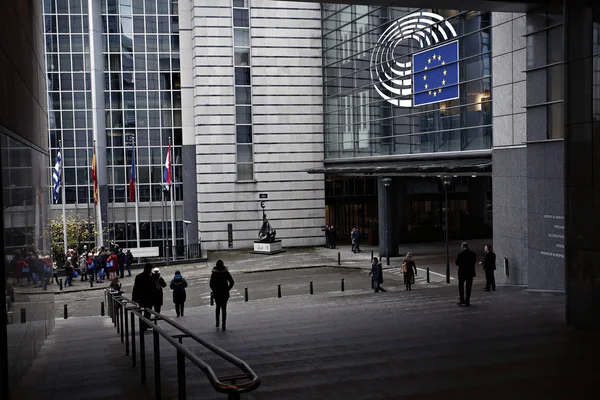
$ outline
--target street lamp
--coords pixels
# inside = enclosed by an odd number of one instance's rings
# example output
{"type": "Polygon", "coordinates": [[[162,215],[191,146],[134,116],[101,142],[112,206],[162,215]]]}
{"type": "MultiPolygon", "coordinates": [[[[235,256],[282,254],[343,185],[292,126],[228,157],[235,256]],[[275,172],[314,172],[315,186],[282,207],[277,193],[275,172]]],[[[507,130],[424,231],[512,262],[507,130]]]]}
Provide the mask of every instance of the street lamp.
{"type": "Polygon", "coordinates": [[[390,248],[389,225],[389,189],[392,179],[387,177],[382,179],[382,183],[384,184],[386,194],[385,203],[385,217],[386,239],[386,265],[389,266],[390,264],[390,248]]]}
{"type": "Polygon", "coordinates": [[[189,246],[188,231],[188,227],[190,223],[191,225],[191,221],[187,220],[184,220],[183,222],[185,230],[185,247],[186,259],[189,252],[189,246]]]}
{"type": "Polygon", "coordinates": [[[444,209],[445,215],[445,233],[446,255],[446,283],[450,283],[450,271],[449,248],[449,235],[448,216],[449,210],[448,195],[448,191],[450,187],[452,181],[452,177],[448,176],[442,176],[442,181],[445,194],[445,205],[444,209]]]}

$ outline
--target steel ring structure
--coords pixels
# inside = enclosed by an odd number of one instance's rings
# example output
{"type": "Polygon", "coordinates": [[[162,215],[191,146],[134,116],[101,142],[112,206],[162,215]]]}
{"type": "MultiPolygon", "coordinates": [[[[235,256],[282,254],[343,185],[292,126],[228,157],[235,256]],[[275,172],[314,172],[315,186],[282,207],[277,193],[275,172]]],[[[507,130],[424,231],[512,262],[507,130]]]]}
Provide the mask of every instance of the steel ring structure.
{"type": "Polygon", "coordinates": [[[402,62],[397,61],[399,56],[395,56],[396,48],[404,41],[412,40],[418,45],[419,49],[423,49],[457,36],[456,32],[453,26],[441,16],[431,12],[423,11],[412,13],[394,21],[379,38],[376,46],[372,53],[370,73],[376,90],[382,98],[393,105],[401,107],[413,107],[412,90],[412,61],[402,62]]]}

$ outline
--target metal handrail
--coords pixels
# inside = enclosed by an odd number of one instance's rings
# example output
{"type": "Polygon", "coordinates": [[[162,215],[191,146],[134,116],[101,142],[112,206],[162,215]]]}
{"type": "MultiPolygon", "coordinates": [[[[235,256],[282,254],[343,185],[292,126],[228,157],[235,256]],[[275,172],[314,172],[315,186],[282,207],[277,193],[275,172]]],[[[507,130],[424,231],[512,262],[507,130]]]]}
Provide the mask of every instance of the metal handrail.
{"type": "MultiPolygon", "coordinates": [[[[154,332],[155,366],[155,388],[157,398],[161,398],[160,369],[160,360],[158,342],[158,334],[177,349],[179,388],[179,399],[186,399],[184,357],[191,361],[197,367],[204,372],[211,385],[217,392],[227,394],[229,399],[239,399],[239,395],[257,389],[260,385],[260,380],[254,371],[242,360],[217,346],[202,339],[197,335],[174,321],[152,310],[143,307],[129,299],[123,297],[121,293],[107,288],[106,292],[111,294],[113,310],[112,314],[113,322],[121,336],[121,343],[125,338],[126,348],[126,355],[129,355],[129,323],[126,314],[131,311],[132,366],[136,366],[135,343],[135,334],[134,315],[138,317],[140,327],[143,323],[154,332]],[[221,377],[217,377],[213,369],[182,343],[183,338],[189,338],[200,344],[226,361],[243,371],[243,374],[221,377]],[[170,334],[156,324],[159,320],[164,321],[178,330],[181,334],[170,334]],[[142,315],[145,311],[153,316],[149,319],[142,315]],[[235,383],[239,380],[247,380],[249,382],[235,383]],[[114,306],[119,303],[120,309],[114,306]],[[230,384],[223,381],[230,381],[230,384]]],[[[142,373],[142,383],[145,383],[145,371],[144,336],[140,328],[140,357],[142,373]]]]}

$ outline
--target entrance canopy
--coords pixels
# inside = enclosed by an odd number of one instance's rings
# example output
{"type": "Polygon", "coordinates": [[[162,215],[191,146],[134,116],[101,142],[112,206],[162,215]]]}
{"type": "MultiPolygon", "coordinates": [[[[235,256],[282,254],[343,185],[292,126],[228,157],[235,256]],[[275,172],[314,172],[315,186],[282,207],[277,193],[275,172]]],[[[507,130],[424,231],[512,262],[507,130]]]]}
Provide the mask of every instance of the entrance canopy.
{"type": "Polygon", "coordinates": [[[426,176],[446,174],[459,175],[491,175],[492,169],[492,158],[477,158],[474,159],[421,160],[417,160],[390,162],[383,163],[381,162],[325,165],[324,167],[311,169],[307,170],[308,173],[315,174],[341,175],[352,176],[376,175],[397,176],[426,176]]]}

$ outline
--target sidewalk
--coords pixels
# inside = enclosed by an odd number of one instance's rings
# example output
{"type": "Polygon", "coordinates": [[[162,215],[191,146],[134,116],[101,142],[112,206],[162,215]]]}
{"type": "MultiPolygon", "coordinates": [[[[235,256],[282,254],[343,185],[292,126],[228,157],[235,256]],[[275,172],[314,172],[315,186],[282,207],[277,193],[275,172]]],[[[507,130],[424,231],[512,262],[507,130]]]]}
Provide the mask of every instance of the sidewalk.
{"type": "MultiPolygon", "coordinates": [[[[209,252],[207,261],[194,264],[175,265],[160,267],[161,275],[166,278],[172,276],[177,268],[188,278],[209,276],[217,260],[221,259],[233,273],[250,273],[283,270],[326,267],[360,269],[368,270],[371,266],[371,251],[377,258],[379,254],[379,247],[366,245],[361,247],[362,253],[353,253],[349,246],[340,246],[335,249],[328,249],[324,247],[306,247],[286,248],[285,252],[273,255],[253,254],[249,249],[232,251],[209,252]],[[338,265],[338,252],[341,260],[338,265]]],[[[391,257],[387,267],[385,258],[381,259],[384,269],[396,268],[400,267],[406,251],[411,251],[417,262],[419,269],[424,271],[429,264],[445,264],[446,247],[444,243],[416,243],[401,247],[403,253],[401,257],[391,257]]],[[[73,279],[73,286],[65,287],[61,292],[57,285],[49,285],[48,290],[54,290],[55,294],[97,290],[103,290],[109,286],[110,280],[105,280],[103,284],[94,284],[93,289],[89,285],[89,281],[80,282],[80,278],[73,279]]],[[[454,241],[449,243],[450,261],[452,267],[459,251],[461,242],[454,241]]],[[[470,247],[478,254],[482,254],[483,245],[492,241],[486,239],[470,241],[470,247]]],[[[132,271],[132,277],[126,277],[121,280],[124,289],[131,288],[135,277],[141,270],[132,271]]]]}

